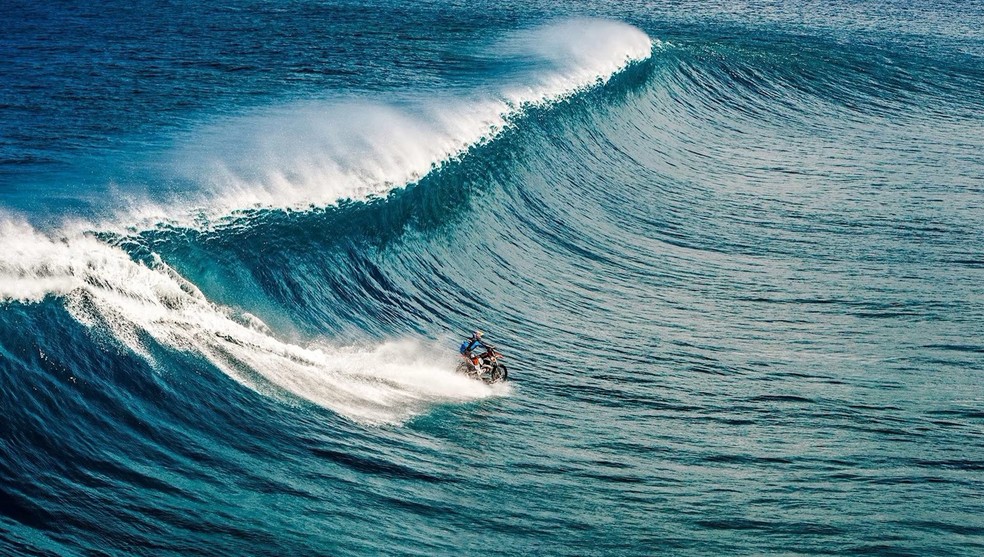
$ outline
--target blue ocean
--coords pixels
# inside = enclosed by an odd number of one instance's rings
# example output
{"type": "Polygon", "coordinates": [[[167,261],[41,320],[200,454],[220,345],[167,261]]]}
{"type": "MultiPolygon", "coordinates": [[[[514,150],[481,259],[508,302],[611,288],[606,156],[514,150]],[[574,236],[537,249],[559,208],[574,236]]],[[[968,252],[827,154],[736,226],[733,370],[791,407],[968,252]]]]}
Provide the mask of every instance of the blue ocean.
{"type": "Polygon", "coordinates": [[[0,555],[23,556],[431,556],[984,555],[984,4],[979,0],[548,1],[140,0],[93,2],[4,0],[0,19],[0,555]],[[459,343],[477,328],[502,352],[510,378],[491,385],[457,372],[459,343]]]}

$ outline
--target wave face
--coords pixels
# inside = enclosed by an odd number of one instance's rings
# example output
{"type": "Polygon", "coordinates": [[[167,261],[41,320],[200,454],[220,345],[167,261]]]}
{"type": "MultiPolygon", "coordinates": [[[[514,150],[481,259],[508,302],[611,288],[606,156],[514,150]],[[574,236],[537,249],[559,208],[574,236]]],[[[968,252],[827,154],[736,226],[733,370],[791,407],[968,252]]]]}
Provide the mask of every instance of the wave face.
{"type": "MultiPolygon", "coordinates": [[[[149,201],[114,218],[211,228],[215,219],[222,230],[234,222],[236,227],[261,228],[240,213],[246,208],[263,215],[276,211],[304,209],[394,189],[462,157],[467,150],[491,141],[524,110],[551,103],[606,81],[627,65],[650,57],[651,40],[635,27],[606,21],[574,20],[512,35],[501,44],[507,58],[520,58],[537,69],[517,72],[533,84],[524,86],[508,83],[475,95],[479,100],[445,103],[440,111],[434,101],[402,107],[332,102],[309,106],[294,105],[197,134],[194,145],[205,158],[181,154],[183,173],[194,167],[205,175],[195,179],[206,193],[184,195],[210,205],[207,210],[184,209],[172,202],[165,208],[149,201]]],[[[270,328],[253,314],[211,303],[200,289],[151,251],[135,261],[124,246],[131,238],[94,238],[88,224],[75,221],[45,236],[26,224],[7,223],[2,238],[12,248],[0,265],[4,282],[0,295],[5,300],[33,303],[52,295],[63,300],[71,319],[105,334],[115,343],[155,365],[154,347],[194,353],[243,384],[264,392],[280,389],[365,423],[402,421],[420,409],[423,402],[460,401],[489,396],[494,390],[454,373],[454,353],[434,352],[406,342],[368,348],[305,348],[276,340],[270,328]]]]}
{"type": "Polygon", "coordinates": [[[425,555],[803,553],[976,554],[984,544],[980,502],[984,286],[984,157],[984,35],[945,6],[783,3],[737,16],[731,5],[513,4],[474,6],[331,3],[160,6],[139,2],[96,9],[22,6],[0,53],[0,74],[10,77],[0,96],[0,444],[0,554],[425,555]],[[503,348],[513,381],[492,387],[454,374],[458,338],[478,326],[503,348]]]}

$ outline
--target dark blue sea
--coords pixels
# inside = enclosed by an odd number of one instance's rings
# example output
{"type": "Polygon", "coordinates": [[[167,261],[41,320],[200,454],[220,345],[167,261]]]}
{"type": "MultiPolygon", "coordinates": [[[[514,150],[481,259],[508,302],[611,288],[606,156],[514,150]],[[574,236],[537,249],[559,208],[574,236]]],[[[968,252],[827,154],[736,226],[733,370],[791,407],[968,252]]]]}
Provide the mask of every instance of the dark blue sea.
{"type": "Polygon", "coordinates": [[[0,5],[0,556],[655,556],[783,555],[984,556],[984,4],[979,0],[523,1],[143,0],[90,2],[4,0],[0,5]],[[490,385],[455,372],[458,343],[476,328],[503,353],[510,380],[490,385]]]}

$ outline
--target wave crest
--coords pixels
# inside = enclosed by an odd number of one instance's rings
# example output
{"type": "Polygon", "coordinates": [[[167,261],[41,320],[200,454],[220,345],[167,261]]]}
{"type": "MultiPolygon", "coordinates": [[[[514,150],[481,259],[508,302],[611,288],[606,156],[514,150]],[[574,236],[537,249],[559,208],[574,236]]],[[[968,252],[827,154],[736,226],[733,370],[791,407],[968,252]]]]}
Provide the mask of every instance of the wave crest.
{"type": "Polygon", "coordinates": [[[578,18],[515,33],[486,49],[481,55],[498,60],[508,68],[496,83],[451,97],[433,96],[426,98],[408,96],[383,102],[359,97],[299,103],[237,118],[199,130],[176,152],[174,165],[181,180],[200,188],[179,212],[169,202],[166,210],[152,203],[143,203],[143,220],[176,219],[185,214],[223,215],[237,209],[265,207],[295,209],[327,205],[342,199],[361,199],[413,183],[439,166],[455,160],[474,146],[493,140],[529,107],[553,103],[603,83],[630,64],[649,58],[654,44],[643,31],[624,23],[578,18]]]}

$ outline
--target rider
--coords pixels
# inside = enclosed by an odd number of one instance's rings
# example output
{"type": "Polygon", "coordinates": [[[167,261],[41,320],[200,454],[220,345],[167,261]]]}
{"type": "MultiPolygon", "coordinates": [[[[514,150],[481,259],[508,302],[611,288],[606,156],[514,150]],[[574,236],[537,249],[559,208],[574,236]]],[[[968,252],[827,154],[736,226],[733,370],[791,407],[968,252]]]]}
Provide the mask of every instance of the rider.
{"type": "Polygon", "coordinates": [[[474,368],[478,366],[480,361],[477,351],[479,347],[488,350],[488,347],[481,339],[484,333],[479,330],[475,330],[472,335],[461,344],[459,351],[464,359],[474,368]]]}

